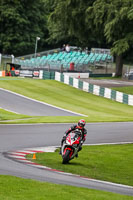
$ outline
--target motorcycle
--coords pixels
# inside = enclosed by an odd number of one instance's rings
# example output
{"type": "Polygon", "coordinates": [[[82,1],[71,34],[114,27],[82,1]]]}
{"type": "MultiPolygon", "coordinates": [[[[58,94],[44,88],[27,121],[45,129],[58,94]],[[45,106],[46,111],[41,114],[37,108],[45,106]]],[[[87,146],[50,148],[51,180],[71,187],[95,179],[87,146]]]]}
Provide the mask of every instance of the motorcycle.
{"type": "Polygon", "coordinates": [[[76,130],[71,132],[67,135],[65,142],[64,140],[62,147],[61,145],[61,151],[62,159],[63,159],[62,163],[65,164],[69,163],[70,160],[74,159],[74,158],[78,153],[80,147],[81,149],[81,138],[82,134],[80,130],[76,130]]]}

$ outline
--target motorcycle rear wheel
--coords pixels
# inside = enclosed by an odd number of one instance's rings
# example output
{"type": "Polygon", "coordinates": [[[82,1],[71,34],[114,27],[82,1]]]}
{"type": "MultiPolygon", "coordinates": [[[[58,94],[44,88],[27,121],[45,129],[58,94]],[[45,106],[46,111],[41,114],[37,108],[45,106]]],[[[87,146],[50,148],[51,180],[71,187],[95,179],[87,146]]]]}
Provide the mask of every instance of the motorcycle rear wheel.
{"type": "Polygon", "coordinates": [[[66,152],[64,156],[63,154],[63,159],[62,163],[65,164],[67,164],[68,163],[70,159],[70,155],[71,151],[70,150],[66,150],[66,152]]]}

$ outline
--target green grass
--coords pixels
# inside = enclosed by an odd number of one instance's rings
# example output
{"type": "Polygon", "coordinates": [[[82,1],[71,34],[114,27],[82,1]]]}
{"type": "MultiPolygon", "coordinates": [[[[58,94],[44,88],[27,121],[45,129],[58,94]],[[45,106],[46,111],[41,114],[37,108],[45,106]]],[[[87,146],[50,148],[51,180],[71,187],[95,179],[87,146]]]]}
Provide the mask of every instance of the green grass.
{"type": "MultiPolygon", "coordinates": [[[[89,116],[85,118],[87,122],[100,122],[121,121],[133,121],[133,107],[123,104],[88,93],[59,82],[52,80],[42,80],[15,78],[16,79],[9,78],[4,79],[6,80],[0,80],[0,87],[13,91],[32,98],[66,109],[76,112],[89,116]]],[[[33,119],[24,120],[21,122],[16,120],[16,123],[30,123],[61,122],[78,122],[76,121],[82,117],[69,117],[63,116],[65,117],[33,117],[33,119]]]]}
{"type": "MultiPolygon", "coordinates": [[[[58,152],[50,153],[37,153],[36,156],[36,162],[43,165],[56,169],[63,171],[72,173],[91,178],[118,183],[129,185],[133,186],[133,161],[132,157],[133,153],[133,144],[128,144],[124,145],[113,145],[91,146],[83,146],[83,150],[79,153],[79,157],[72,160],[71,160],[69,164],[63,165],[62,163],[62,159],[58,152]]],[[[28,155],[27,158],[31,159],[33,155],[28,155]]]]}
{"type": "Polygon", "coordinates": [[[130,87],[117,87],[111,89],[127,94],[129,94],[133,95],[133,86],[128,86],[130,87]]]}
{"type": "Polygon", "coordinates": [[[0,110],[0,120],[10,120],[10,119],[14,120],[19,119],[24,119],[29,117],[25,115],[16,114],[2,109],[0,109],[0,110]]]}
{"type": "MultiPolygon", "coordinates": [[[[95,122],[118,121],[133,121],[133,107],[122,104],[87,93],[58,82],[49,80],[39,80],[15,78],[9,78],[0,78],[0,87],[10,90],[35,99],[64,108],[87,115],[88,117],[85,118],[87,122],[95,122]]],[[[59,156],[58,152],[52,153],[39,154],[39,162],[45,161],[43,164],[61,170],[71,172],[75,174],[84,171],[83,175],[98,179],[111,181],[131,185],[133,185],[133,172],[130,170],[133,168],[132,157],[133,152],[132,150],[132,146],[125,146],[122,156],[120,148],[112,150],[107,147],[106,151],[100,147],[83,147],[83,150],[79,154],[79,158],[71,161],[69,165],[61,165],[61,156],[59,156]],[[121,178],[117,177],[121,175],[121,178]]],[[[33,199],[38,200],[45,199],[49,200],[58,199],[74,199],[76,193],[76,199],[107,200],[113,200],[111,199],[120,200],[133,199],[133,197],[115,194],[112,193],[68,186],[45,183],[8,176],[0,176],[0,199],[5,200],[17,200],[21,199],[26,200],[33,199]]],[[[60,122],[77,122],[80,117],[40,117],[20,115],[5,111],[0,108],[0,117],[1,123],[39,123],[53,122],[51,123],[60,122]],[[3,122],[1,120],[13,120],[11,121],[3,122]]]]}
{"type": "Polygon", "coordinates": [[[42,182],[25,179],[9,176],[0,175],[0,199],[3,200],[30,200],[28,199],[37,200],[73,200],[76,196],[76,200],[82,200],[80,199],[87,200],[133,200],[133,197],[131,196],[122,195],[113,193],[95,190],[83,188],[80,188],[72,186],[60,185],[49,183],[44,183],[42,182]]]}

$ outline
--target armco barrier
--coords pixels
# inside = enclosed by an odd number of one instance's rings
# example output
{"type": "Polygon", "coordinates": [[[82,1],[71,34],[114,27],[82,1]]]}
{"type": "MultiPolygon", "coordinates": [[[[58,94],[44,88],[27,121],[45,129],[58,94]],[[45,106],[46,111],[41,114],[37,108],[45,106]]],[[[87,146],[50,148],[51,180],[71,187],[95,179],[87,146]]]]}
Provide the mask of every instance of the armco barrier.
{"type": "MultiPolygon", "coordinates": [[[[55,73],[51,72],[53,73],[49,72],[46,72],[42,70],[13,70],[15,71],[11,71],[8,73],[8,76],[10,72],[11,77],[12,76],[16,76],[27,77],[33,78],[46,79],[55,79],[55,73]]],[[[4,75],[0,70],[0,76],[4,76],[4,75]]]]}
{"type": "Polygon", "coordinates": [[[97,85],[94,85],[84,81],[82,81],[79,79],[70,77],[67,73],[67,75],[57,72],[55,72],[55,80],[59,81],[72,86],[76,88],[81,89],[84,91],[91,93],[95,95],[100,96],[117,101],[118,102],[119,102],[133,106],[133,95],[124,94],[124,93],[113,90],[108,88],[104,88],[97,85]]]}

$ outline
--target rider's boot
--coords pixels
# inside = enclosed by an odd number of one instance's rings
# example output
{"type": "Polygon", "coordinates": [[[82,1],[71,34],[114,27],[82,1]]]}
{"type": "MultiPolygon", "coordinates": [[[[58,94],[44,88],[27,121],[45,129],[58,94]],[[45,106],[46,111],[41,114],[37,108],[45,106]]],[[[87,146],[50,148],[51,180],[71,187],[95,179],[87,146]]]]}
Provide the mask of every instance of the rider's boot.
{"type": "Polygon", "coordinates": [[[61,155],[61,148],[60,146],[59,154],[61,155]]]}
{"type": "Polygon", "coordinates": [[[78,153],[74,156],[77,158],[78,158],[78,153]]]}

